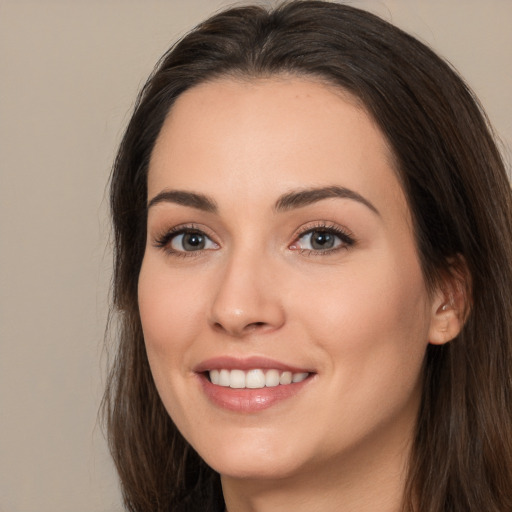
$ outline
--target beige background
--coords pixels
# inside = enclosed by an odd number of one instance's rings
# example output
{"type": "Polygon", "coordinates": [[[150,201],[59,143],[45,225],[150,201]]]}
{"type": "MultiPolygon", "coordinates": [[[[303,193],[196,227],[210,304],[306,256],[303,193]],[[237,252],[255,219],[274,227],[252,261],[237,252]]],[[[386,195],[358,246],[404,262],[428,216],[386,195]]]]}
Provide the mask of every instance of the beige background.
{"type": "MultiPolygon", "coordinates": [[[[101,512],[122,510],[116,479],[96,418],[102,387],[102,350],[110,268],[109,233],[105,187],[113,155],[137,92],[155,62],[172,41],[220,6],[232,3],[213,0],[0,0],[0,421],[0,512],[101,512]]],[[[356,0],[351,3],[374,11],[413,33],[440,51],[460,70],[480,97],[502,141],[509,162],[512,144],[512,0],[356,0]]]]}

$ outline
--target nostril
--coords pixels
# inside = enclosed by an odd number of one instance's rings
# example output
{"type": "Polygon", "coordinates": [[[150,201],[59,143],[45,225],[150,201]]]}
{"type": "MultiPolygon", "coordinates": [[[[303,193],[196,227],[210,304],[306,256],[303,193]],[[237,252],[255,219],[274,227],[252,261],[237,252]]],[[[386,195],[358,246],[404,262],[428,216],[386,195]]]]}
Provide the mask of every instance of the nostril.
{"type": "Polygon", "coordinates": [[[216,330],[224,330],[223,326],[219,322],[216,322],[213,324],[213,328],[216,330]]]}
{"type": "Polygon", "coordinates": [[[224,331],[229,332],[237,336],[241,336],[245,333],[249,333],[253,331],[261,331],[265,329],[265,328],[270,326],[265,322],[253,322],[241,327],[240,329],[234,328],[228,329],[220,322],[215,322],[213,325],[213,329],[217,331],[224,331]]]}
{"type": "Polygon", "coordinates": [[[246,327],[247,330],[256,329],[258,329],[263,327],[267,324],[264,322],[255,322],[248,324],[246,327]]]}

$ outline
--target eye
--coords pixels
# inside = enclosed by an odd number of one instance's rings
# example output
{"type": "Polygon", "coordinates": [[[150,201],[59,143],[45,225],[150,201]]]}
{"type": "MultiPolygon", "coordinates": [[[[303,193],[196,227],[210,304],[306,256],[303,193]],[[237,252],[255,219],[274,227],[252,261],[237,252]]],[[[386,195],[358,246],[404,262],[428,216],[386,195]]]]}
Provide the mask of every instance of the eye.
{"type": "Polygon", "coordinates": [[[183,232],[185,233],[178,234],[172,237],[170,244],[171,249],[177,251],[186,251],[186,252],[203,250],[216,248],[216,244],[203,233],[199,232],[183,232]]]}
{"type": "Polygon", "coordinates": [[[186,253],[217,249],[219,246],[210,237],[200,230],[188,228],[179,228],[168,231],[154,242],[157,247],[164,248],[171,254],[181,253],[183,255],[186,253]]]}
{"type": "Polygon", "coordinates": [[[351,236],[337,227],[315,227],[300,234],[296,241],[290,247],[290,249],[314,253],[327,253],[352,246],[355,242],[351,236]]]}
{"type": "Polygon", "coordinates": [[[336,235],[332,233],[327,231],[316,230],[302,236],[299,241],[301,248],[306,248],[314,250],[325,250],[334,248],[340,245],[341,241],[336,235]]]}

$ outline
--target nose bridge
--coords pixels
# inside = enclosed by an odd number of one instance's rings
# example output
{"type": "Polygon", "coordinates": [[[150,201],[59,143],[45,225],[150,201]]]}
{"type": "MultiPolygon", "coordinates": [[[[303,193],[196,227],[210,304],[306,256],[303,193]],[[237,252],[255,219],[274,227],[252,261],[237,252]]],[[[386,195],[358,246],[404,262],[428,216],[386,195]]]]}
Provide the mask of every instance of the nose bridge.
{"type": "Polygon", "coordinates": [[[250,246],[234,248],[226,259],[225,264],[217,279],[217,288],[214,293],[211,306],[210,321],[215,328],[220,329],[233,336],[242,336],[248,332],[273,330],[280,327],[284,321],[284,312],[274,280],[272,258],[263,251],[259,251],[250,246]]]}

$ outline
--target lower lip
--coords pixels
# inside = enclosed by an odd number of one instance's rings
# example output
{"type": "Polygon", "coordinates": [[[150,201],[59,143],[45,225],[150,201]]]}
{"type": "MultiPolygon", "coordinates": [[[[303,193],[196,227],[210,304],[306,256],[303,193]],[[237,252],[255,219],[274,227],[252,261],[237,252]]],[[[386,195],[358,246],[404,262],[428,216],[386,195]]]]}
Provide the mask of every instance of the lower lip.
{"type": "Polygon", "coordinates": [[[287,385],[280,385],[273,387],[265,387],[257,389],[235,389],[212,384],[204,374],[198,374],[203,390],[212,403],[220,407],[228,410],[245,413],[257,412],[271,407],[276,404],[296,395],[310,382],[311,376],[300,382],[287,385]]]}

